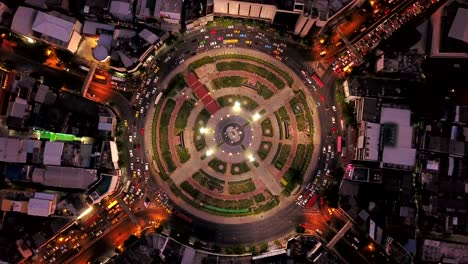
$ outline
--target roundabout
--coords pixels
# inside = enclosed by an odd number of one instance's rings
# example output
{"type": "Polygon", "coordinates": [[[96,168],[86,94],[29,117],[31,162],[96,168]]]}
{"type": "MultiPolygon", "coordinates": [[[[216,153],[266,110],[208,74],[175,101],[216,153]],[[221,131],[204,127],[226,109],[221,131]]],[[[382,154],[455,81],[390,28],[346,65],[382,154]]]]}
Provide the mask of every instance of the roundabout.
{"type": "MultiPolygon", "coordinates": [[[[148,110],[144,128],[152,133],[148,135],[143,139],[148,159],[152,161],[152,169],[156,182],[169,196],[173,202],[187,214],[203,222],[216,224],[213,228],[230,224],[229,233],[233,230],[242,233],[243,225],[259,226],[275,217],[279,223],[285,222],[280,229],[272,230],[276,236],[290,232],[295,228],[292,224],[302,217],[301,208],[294,205],[295,197],[303,182],[310,179],[317,162],[320,137],[313,131],[319,124],[318,117],[313,114],[310,95],[294,72],[281,63],[261,52],[240,48],[229,54],[228,49],[207,51],[190,58],[170,72],[160,84],[164,90],[161,100],[148,110]]],[[[261,240],[272,236],[255,232],[249,235],[261,240]]],[[[227,238],[218,238],[222,244],[227,238]]],[[[196,234],[202,237],[208,234],[196,234]]],[[[217,233],[224,233],[217,229],[217,233]]]]}

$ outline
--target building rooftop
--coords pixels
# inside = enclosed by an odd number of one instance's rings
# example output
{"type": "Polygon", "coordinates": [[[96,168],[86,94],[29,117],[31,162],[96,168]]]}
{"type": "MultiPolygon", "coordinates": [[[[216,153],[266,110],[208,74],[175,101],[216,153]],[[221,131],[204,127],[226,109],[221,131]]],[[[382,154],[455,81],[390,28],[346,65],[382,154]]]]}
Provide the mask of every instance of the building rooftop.
{"type": "Polygon", "coordinates": [[[452,38],[460,40],[466,43],[468,43],[468,9],[466,8],[458,8],[457,12],[449,31],[448,36],[452,38]]]}
{"type": "Polygon", "coordinates": [[[59,166],[61,165],[63,149],[64,149],[64,142],[51,142],[49,141],[45,143],[45,145],[43,157],[44,161],[43,164],[46,165],[55,165],[59,166]]]}
{"type": "Polygon", "coordinates": [[[114,15],[121,15],[126,16],[131,14],[131,7],[129,2],[125,0],[113,0],[111,3],[109,12],[114,15]]]}
{"type": "Polygon", "coordinates": [[[46,217],[53,213],[53,208],[52,203],[54,203],[50,200],[32,198],[29,200],[28,207],[28,214],[34,216],[39,216],[46,217]]]}
{"type": "Polygon", "coordinates": [[[99,35],[103,33],[110,34],[112,34],[115,28],[115,26],[107,24],[90,21],[88,21],[88,20],[84,22],[83,29],[83,34],[88,35],[93,35],[91,36],[98,35],[99,35]]]}
{"type": "Polygon", "coordinates": [[[416,157],[416,149],[412,148],[413,134],[413,129],[411,125],[411,111],[406,109],[382,107],[380,123],[383,125],[382,141],[384,146],[383,148],[382,161],[385,164],[393,164],[399,166],[407,166],[411,167],[414,166],[416,157]]]}
{"type": "Polygon", "coordinates": [[[379,77],[363,76],[354,76],[349,78],[343,83],[345,95],[347,97],[357,96],[360,97],[371,97],[394,98],[405,98],[408,94],[408,90],[411,86],[410,82],[406,80],[402,79],[384,78],[379,77]]]}
{"type": "Polygon", "coordinates": [[[48,166],[44,169],[40,168],[35,168],[32,175],[32,181],[38,183],[48,186],[63,188],[69,188],[86,190],[91,184],[97,180],[97,171],[95,170],[79,168],[70,167],[48,166]]]}
{"type": "Polygon", "coordinates": [[[32,26],[36,17],[38,11],[32,8],[20,6],[15,13],[12,21],[11,30],[17,33],[24,35],[28,35],[32,34],[32,26]]]}
{"type": "Polygon", "coordinates": [[[58,16],[51,14],[46,13],[39,11],[34,22],[32,26],[32,30],[48,36],[52,38],[57,39],[63,42],[69,42],[71,38],[74,31],[75,23],[76,19],[62,15],[58,16]]]}
{"type": "Polygon", "coordinates": [[[146,29],[144,29],[137,35],[139,36],[150,44],[153,45],[159,40],[159,37],[157,35],[146,29]]]}

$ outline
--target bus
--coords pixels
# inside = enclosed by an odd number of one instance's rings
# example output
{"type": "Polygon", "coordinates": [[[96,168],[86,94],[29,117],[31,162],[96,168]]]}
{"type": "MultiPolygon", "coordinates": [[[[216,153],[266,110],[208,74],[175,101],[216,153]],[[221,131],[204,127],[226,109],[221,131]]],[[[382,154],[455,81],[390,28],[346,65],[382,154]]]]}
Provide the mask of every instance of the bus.
{"type": "Polygon", "coordinates": [[[318,84],[320,88],[323,88],[324,86],[324,84],[315,72],[312,76],[313,80],[318,84]]]}
{"type": "Polygon", "coordinates": [[[125,82],[126,80],[126,78],[114,76],[112,74],[111,79],[112,81],[121,82],[125,82]]]}
{"type": "Polygon", "coordinates": [[[129,179],[126,183],[125,187],[124,188],[123,192],[126,193],[128,192],[131,184],[131,182],[129,179]]]}
{"type": "Polygon", "coordinates": [[[154,103],[155,106],[158,104],[163,94],[161,91],[157,96],[154,103]]]}
{"type": "Polygon", "coordinates": [[[107,207],[107,209],[111,209],[119,202],[116,200],[112,201],[107,207]]]}
{"type": "Polygon", "coordinates": [[[313,195],[307,203],[306,206],[306,208],[309,208],[313,206],[318,197],[318,195],[317,194],[313,194],[313,195]]]}
{"type": "Polygon", "coordinates": [[[83,227],[87,228],[88,227],[95,223],[100,216],[98,215],[100,214],[95,214],[83,223],[83,227]]]}
{"type": "Polygon", "coordinates": [[[337,153],[341,153],[342,149],[342,138],[343,137],[339,136],[337,138],[337,153]]]}
{"type": "Polygon", "coordinates": [[[239,42],[239,40],[237,39],[227,39],[223,40],[223,43],[226,44],[235,44],[239,42]]]}
{"type": "Polygon", "coordinates": [[[83,65],[79,65],[78,68],[87,72],[91,71],[90,70],[90,68],[86,66],[83,65]]]}

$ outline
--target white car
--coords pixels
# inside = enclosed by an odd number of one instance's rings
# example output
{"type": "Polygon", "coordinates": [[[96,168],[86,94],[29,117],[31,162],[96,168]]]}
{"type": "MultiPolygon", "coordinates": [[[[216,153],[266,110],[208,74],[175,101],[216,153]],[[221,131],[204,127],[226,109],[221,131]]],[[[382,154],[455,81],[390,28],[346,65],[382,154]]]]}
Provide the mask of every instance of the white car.
{"type": "Polygon", "coordinates": [[[217,44],[216,41],[212,41],[214,42],[210,42],[211,47],[212,46],[217,44]]]}
{"type": "Polygon", "coordinates": [[[133,157],[133,151],[131,150],[129,150],[129,155],[132,159],[133,157]]]}
{"type": "Polygon", "coordinates": [[[156,84],[159,78],[160,77],[155,77],[155,79],[153,81],[154,84],[156,84]]]}
{"type": "Polygon", "coordinates": [[[129,138],[129,142],[132,143],[132,136],[130,134],[129,138]]]}
{"type": "Polygon", "coordinates": [[[333,111],[337,112],[336,111],[336,107],[334,106],[332,106],[333,111]]]}
{"type": "Polygon", "coordinates": [[[149,166],[148,163],[145,163],[145,170],[148,171],[149,170],[149,166]]]}
{"type": "Polygon", "coordinates": [[[335,117],[330,118],[332,119],[332,123],[335,124],[336,122],[336,121],[335,117]]]}

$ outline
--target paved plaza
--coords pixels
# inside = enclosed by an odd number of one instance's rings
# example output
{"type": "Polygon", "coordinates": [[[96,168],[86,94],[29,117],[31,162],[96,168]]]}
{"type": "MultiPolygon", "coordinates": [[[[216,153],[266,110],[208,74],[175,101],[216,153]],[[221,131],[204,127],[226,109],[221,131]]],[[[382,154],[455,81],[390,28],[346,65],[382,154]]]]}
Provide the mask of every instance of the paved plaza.
{"type": "MultiPolygon", "coordinates": [[[[310,133],[311,127],[316,127],[317,118],[307,114],[310,108],[307,91],[302,90],[302,85],[288,80],[286,74],[279,69],[257,60],[247,58],[223,58],[191,70],[186,66],[202,56],[198,56],[179,66],[162,84],[166,84],[179,73],[186,79],[186,87],[163,98],[156,109],[152,108],[149,112],[157,116],[146,126],[153,132],[152,139],[144,140],[151,145],[154,152],[151,158],[155,160],[153,167],[158,173],[167,175],[164,184],[172,193],[177,189],[177,195],[171,198],[192,213],[204,218],[219,219],[230,215],[252,220],[249,215],[263,214],[275,208],[286,206],[291,202],[288,198],[293,177],[291,171],[310,172],[314,167],[316,136],[310,133]],[[243,63],[253,69],[275,75],[276,79],[263,77],[251,71],[223,69],[219,68],[218,62],[228,63],[243,63]],[[241,80],[243,84],[227,85],[223,83],[232,80],[241,80]],[[208,217],[211,213],[217,217],[208,217]],[[287,85],[278,86],[281,82],[287,85]]],[[[287,68],[288,75],[293,73],[287,68]]]]}

